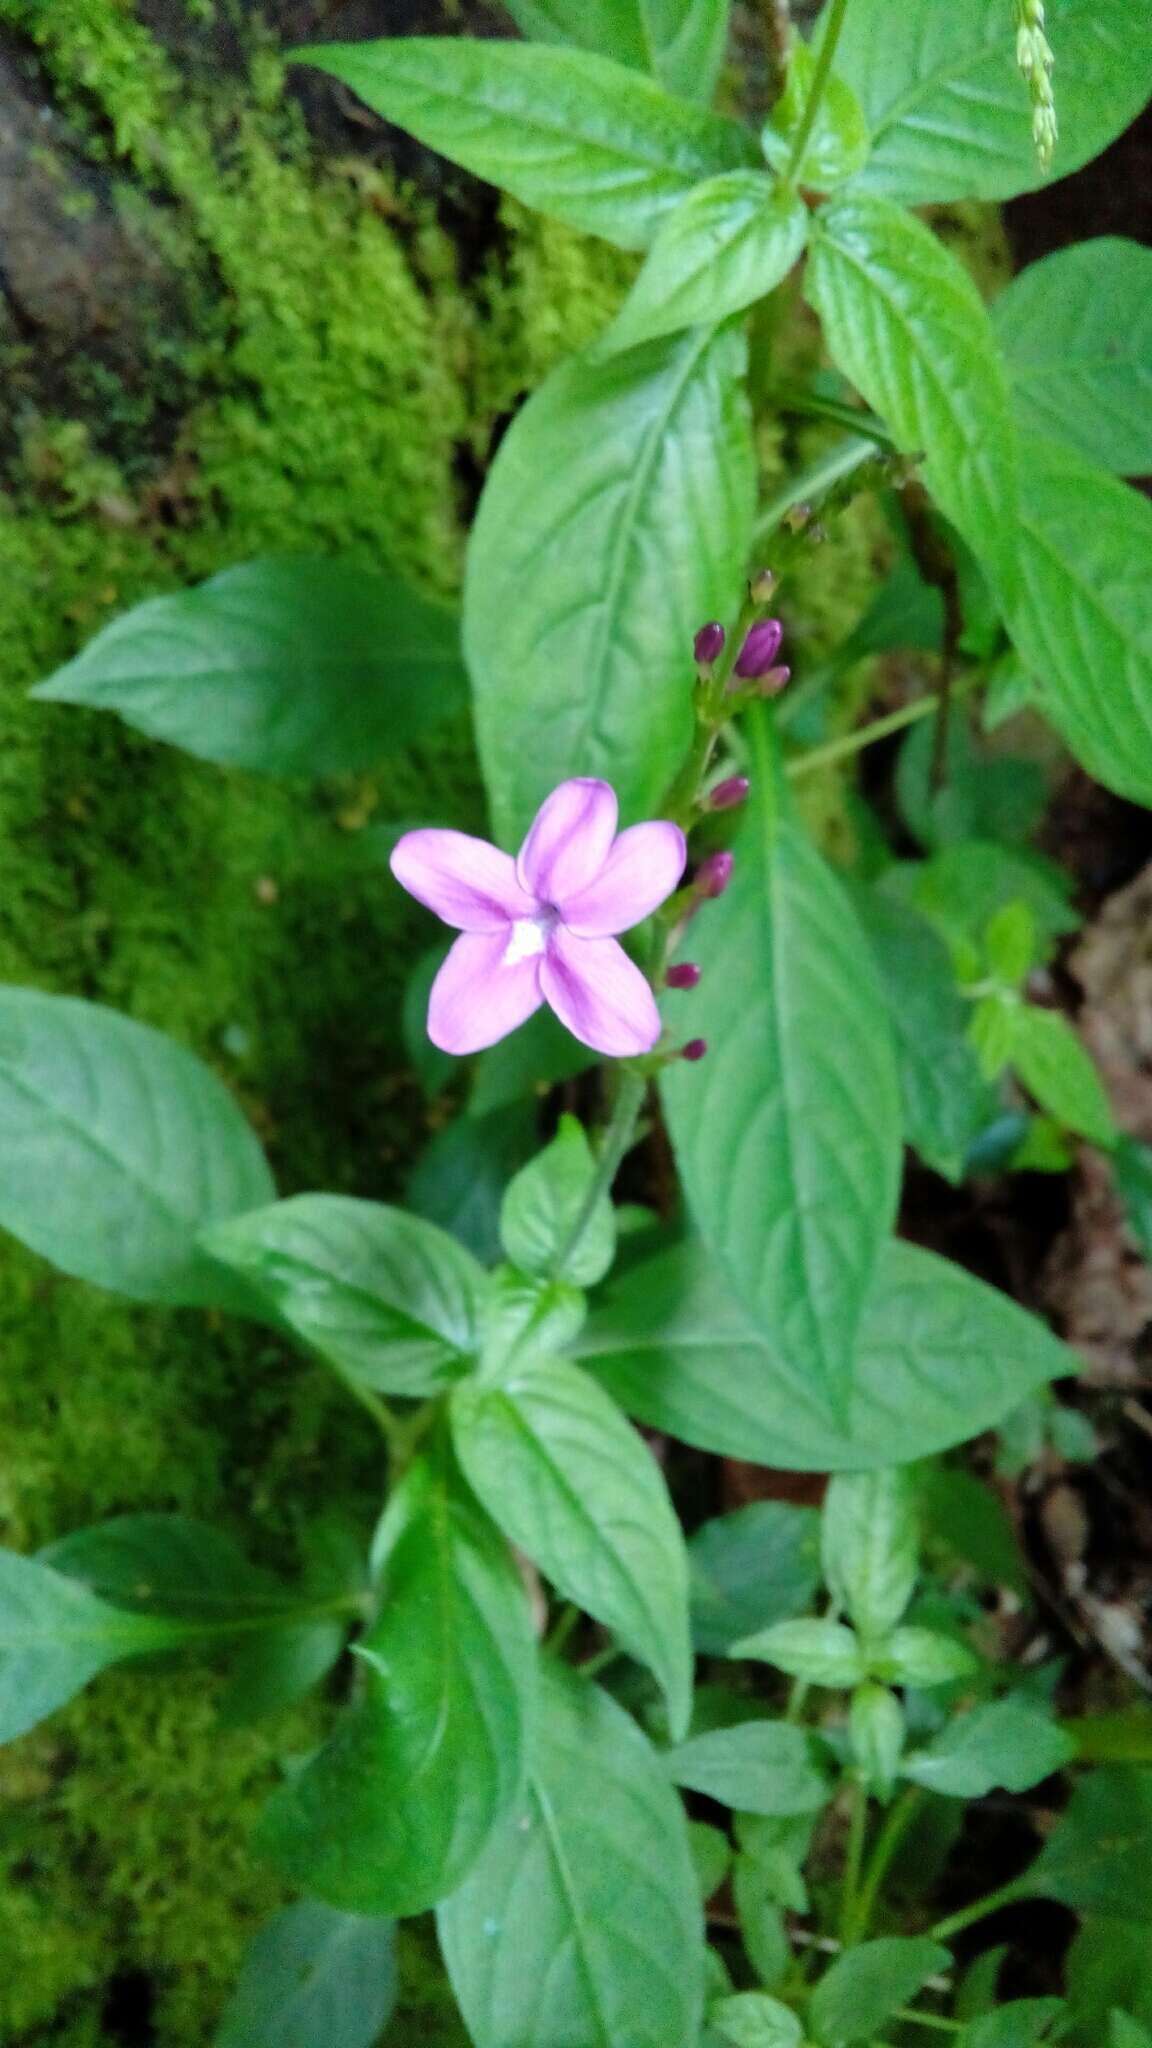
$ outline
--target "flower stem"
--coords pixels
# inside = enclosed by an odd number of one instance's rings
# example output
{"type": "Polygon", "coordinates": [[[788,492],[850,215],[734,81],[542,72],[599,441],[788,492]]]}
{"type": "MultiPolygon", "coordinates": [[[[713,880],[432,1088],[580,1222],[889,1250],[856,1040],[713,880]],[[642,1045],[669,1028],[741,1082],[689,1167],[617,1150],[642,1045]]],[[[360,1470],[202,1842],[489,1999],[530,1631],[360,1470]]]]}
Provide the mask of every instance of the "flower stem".
{"type": "Polygon", "coordinates": [[[792,184],[802,163],[831,71],[847,8],[847,0],[831,0],[828,22],[816,63],[801,122],[795,137],[784,180],[787,185],[792,184]]]}
{"type": "Polygon", "coordinates": [[[940,1921],[929,1930],[932,1940],[948,1941],[961,1931],[1027,1895],[1022,1881],[1018,1878],[979,1899],[971,1905],[940,1921]]]}
{"type": "MultiPolygon", "coordinates": [[[[933,692],[896,711],[795,758],[787,764],[787,773],[792,780],[799,779],[814,771],[856,754],[877,741],[903,729],[935,712],[941,703],[940,692],[933,692]]],[[[954,682],[950,691],[953,703],[976,687],[982,679],[980,672],[974,669],[954,682]]]]}
{"type": "Polygon", "coordinates": [[[890,1808],[881,1827],[865,1871],[849,1931],[852,1941],[861,1941],[867,1933],[878,1897],[894,1857],[924,1797],[919,1787],[909,1786],[890,1808]]]}
{"type": "Polygon", "coordinates": [[[856,1902],[859,1889],[868,1818],[868,1798],[866,1786],[858,1779],[853,1782],[846,1857],[842,1889],[841,1924],[841,1939],[846,1948],[852,1941],[851,1930],[856,1917],[856,1902]]]}
{"type": "Polygon", "coordinates": [[[601,1199],[609,1194],[621,1162],[632,1144],[648,1084],[644,1074],[621,1067],[619,1084],[611,1117],[602,1139],[597,1167],[573,1226],[552,1265],[550,1278],[560,1277],[584,1233],[601,1199]]]}

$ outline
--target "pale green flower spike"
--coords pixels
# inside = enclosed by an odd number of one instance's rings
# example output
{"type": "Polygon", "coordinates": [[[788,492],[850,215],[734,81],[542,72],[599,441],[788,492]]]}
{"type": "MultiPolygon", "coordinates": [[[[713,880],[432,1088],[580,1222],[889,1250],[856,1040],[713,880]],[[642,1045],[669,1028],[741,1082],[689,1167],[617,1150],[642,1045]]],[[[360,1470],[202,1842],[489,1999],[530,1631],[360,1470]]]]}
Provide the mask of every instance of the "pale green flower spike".
{"type": "Polygon", "coordinates": [[[1045,0],[1015,0],[1017,24],[1016,52],[1018,67],[1028,83],[1032,102],[1032,133],[1042,170],[1050,170],[1058,130],[1051,76],[1055,58],[1045,33],[1045,0]]]}

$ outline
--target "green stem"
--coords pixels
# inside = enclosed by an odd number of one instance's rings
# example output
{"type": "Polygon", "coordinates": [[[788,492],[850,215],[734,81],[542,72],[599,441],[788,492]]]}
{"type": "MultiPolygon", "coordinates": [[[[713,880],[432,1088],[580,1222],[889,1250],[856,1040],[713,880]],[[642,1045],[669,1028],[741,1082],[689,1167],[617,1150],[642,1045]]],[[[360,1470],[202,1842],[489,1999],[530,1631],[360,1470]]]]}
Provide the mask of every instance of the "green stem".
{"type": "Polygon", "coordinates": [[[785,184],[793,184],[803,159],[831,71],[847,8],[847,0],[832,0],[826,29],[813,73],[811,85],[784,177],[785,184]]]}
{"type": "Polygon", "coordinates": [[[841,1938],[845,1947],[852,1944],[851,1930],[856,1917],[856,1902],[859,1889],[868,1819],[868,1797],[866,1787],[858,1778],[853,1784],[845,1865],[842,1889],[841,1922],[841,1938]]]}
{"type": "Polygon", "coordinates": [[[925,1795],[915,1786],[906,1789],[890,1808],[881,1827],[865,1872],[853,1917],[851,1933],[853,1941],[861,1941],[868,1931],[881,1889],[895,1855],[925,1795]]]}
{"type": "Polygon", "coordinates": [[[891,2017],[927,2028],[954,2033],[963,2032],[963,2023],[945,2017],[929,2014],[910,2008],[899,2008],[891,2017]]]}
{"type": "Polygon", "coordinates": [[[620,1165],[634,1138],[636,1127],[646,1094],[647,1082],[644,1075],[623,1067],[612,1115],[603,1137],[597,1168],[571,1230],[552,1265],[550,1278],[559,1278],[584,1233],[601,1199],[609,1194],[620,1165]]]}
{"type": "Polygon", "coordinates": [[[394,1459],[402,1435],[406,1435],[407,1427],[387,1406],[349,1372],[344,1370],[330,1355],[326,1362],[349,1394],[370,1416],[387,1443],[394,1459]]]}
{"type": "Polygon", "coordinates": [[[544,1650],[554,1656],[560,1656],[582,1619],[581,1610],[572,1603],[566,1603],[562,1608],[555,1622],[546,1637],[543,1646],[544,1650]]]}
{"type": "Polygon", "coordinates": [[[895,446],[890,431],[875,415],[861,408],[790,386],[778,386],[774,394],[777,406],[783,412],[827,421],[847,428],[852,434],[861,435],[888,450],[895,446]]]}
{"type": "Polygon", "coordinates": [[[817,500],[876,457],[876,443],[855,433],[848,439],[838,443],[792,480],[760,513],[755,527],[755,540],[758,548],[770,537],[795,507],[811,499],[817,500]]]}
{"type": "MultiPolygon", "coordinates": [[[[794,780],[859,752],[870,745],[934,713],[940,704],[940,693],[934,692],[911,704],[795,758],[787,764],[787,774],[794,780]]],[[[982,679],[979,671],[973,670],[953,683],[951,693],[953,702],[976,687],[982,679]]]]}
{"type": "Polygon", "coordinates": [[[1025,1890],[1019,1878],[979,1899],[971,1905],[940,1921],[929,1930],[932,1940],[948,1941],[963,1930],[1026,1896],[1025,1890]]]}

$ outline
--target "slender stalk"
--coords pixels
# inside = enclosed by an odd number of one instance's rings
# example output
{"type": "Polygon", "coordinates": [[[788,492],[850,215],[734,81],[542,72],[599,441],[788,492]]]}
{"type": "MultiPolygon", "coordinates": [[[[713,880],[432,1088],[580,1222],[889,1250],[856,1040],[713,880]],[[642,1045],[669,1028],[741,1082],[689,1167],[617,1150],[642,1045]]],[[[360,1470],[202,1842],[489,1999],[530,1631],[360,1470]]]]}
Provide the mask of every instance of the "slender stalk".
{"type": "Polygon", "coordinates": [[[932,1940],[948,1941],[955,1935],[1005,1907],[1015,1903],[1026,1895],[1020,1879],[1016,1879],[979,1899],[971,1905],[940,1921],[929,1930],[932,1940]]]}
{"type": "Polygon", "coordinates": [[[894,445],[892,434],[881,420],[867,410],[791,386],[777,386],[774,394],[777,405],[783,412],[826,421],[845,427],[851,433],[865,436],[869,440],[891,451],[894,445]]]}
{"type": "Polygon", "coordinates": [[[954,2033],[963,2032],[963,2023],[941,2016],[929,2014],[910,2008],[900,2008],[891,2016],[904,2022],[918,2025],[926,2028],[954,2033]]]}
{"type": "Polygon", "coordinates": [[[645,1075],[621,1067],[620,1080],[612,1115],[603,1137],[597,1168],[571,1230],[553,1263],[550,1278],[559,1277],[583,1235],[601,1199],[609,1194],[621,1162],[631,1146],[648,1084],[645,1075]]]}
{"type": "Polygon", "coordinates": [[[582,1619],[581,1610],[572,1603],[565,1603],[544,1642],[543,1647],[545,1651],[555,1656],[559,1656],[567,1644],[582,1619]]]}
{"type": "Polygon", "coordinates": [[[759,547],[773,534],[794,508],[810,499],[818,499],[876,457],[876,445],[869,439],[855,433],[851,438],[838,443],[792,480],[761,512],[756,523],[755,540],[759,547]]]}
{"type": "Polygon", "coordinates": [[[851,1931],[856,1915],[856,1900],[859,1889],[868,1819],[868,1795],[865,1785],[858,1779],[853,1782],[845,1865],[842,1888],[841,1921],[841,1941],[846,1948],[852,1943],[851,1931]]]}
{"type": "MultiPolygon", "coordinates": [[[[903,729],[934,713],[940,705],[940,693],[933,692],[894,712],[795,758],[787,764],[787,773],[793,781],[840,760],[854,755],[877,741],[903,729]]],[[[982,679],[978,671],[974,670],[956,681],[951,688],[953,701],[970,692],[982,679]]]]}
{"type": "Polygon", "coordinates": [[[831,71],[847,8],[847,0],[832,0],[826,29],[817,59],[805,108],[793,145],[784,180],[787,185],[793,183],[802,162],[831,71]]]}
{"type": "Polygon", "coordinates": [[[406,1433],[406,1425],[377,1397],[351,1374],[343,1369],[330,1357],[327,1362],[348,1393],[371,1417],[374,1423],[383,1436],[394,1456],[401,1439],[406,1433]]]}
{"type": "Polygon", "coordinates": [[[868,1931],[879,1895],[893,1859],[924,1797],[919,1787],[909,1786],[890,1808],[880,1829],[865,1871],[854,1913],[850,1932],[854,1941],[861,1941],[868,1931]]]}

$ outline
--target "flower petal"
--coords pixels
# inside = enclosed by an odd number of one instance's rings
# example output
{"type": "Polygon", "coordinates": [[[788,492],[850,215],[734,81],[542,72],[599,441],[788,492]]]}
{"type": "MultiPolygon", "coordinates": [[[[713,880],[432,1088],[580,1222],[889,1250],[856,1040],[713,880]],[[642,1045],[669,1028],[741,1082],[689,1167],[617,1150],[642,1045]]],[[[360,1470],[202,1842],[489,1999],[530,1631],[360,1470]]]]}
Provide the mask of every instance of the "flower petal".
{"type": "Polygon", "coordinates": [[[427,828],[405,833],[392,851],[390,863],[394,876],[408,892],[452,927],[473,933],[503,930],[515,918],[531,915],[535,906],[518,883],[512,857],[483,840],[454,830],[427,828]]]}
{"type": "Polygon", "coordinates": [[[550,936],[546,953],[540,963],[540,988],[561,1021],[581,1042],[606,1055],[620,1057],[648,1052],[660,1037],[661,1021],[649,983],[613,937],[580,939],[558,926],[550,936]]]}
{"type": "Polygon", "coordinates": [[[562,783],[542,804],[520,851],[515,868],[520,884],[543,903],[556,906],[591,883],[604,865],[615,833],[618,811],[616,795],[608,783],[592,778],[575,778],[562,783]]]}
{"type": "Polygon", "coordinates": [[[651,821],[627,828],[616,840],[598,877],[582,891],[565,899],[560,909],[565,926],[580,937],[596,937],[624,932],[640,922],[674,891],[683,873],[687,856],[685,836],[679,827],[669,822],[651,821]]]}
{"type": "Polygon", "coordinates": [[[539,1008],[543,999],[540,987],[541,955],[523,958],[508,966],[503,963],[511,940],[506,929],[499,932],[468,932],[455,941],[433,983],[429,999],[428,1034],[433,1044],[450,1054],[463,1055],[488,1047],[516,1028],[539,1008]]]}

